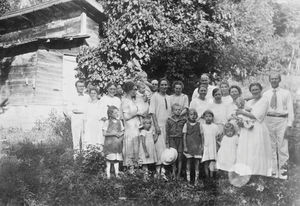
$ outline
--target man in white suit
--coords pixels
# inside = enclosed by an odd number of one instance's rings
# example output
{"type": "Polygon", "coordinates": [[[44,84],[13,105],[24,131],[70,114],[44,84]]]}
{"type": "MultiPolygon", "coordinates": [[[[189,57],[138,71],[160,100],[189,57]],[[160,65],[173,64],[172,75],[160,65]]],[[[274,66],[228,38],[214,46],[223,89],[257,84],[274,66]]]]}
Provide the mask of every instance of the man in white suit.
{"type": "Polygon", "coordinates": [[[268,113],[266,119],[266,123],[269,130],[272,144],[273,168],[273,176],[282,179],[287,179],[287,162],[289,158],[288,141],[285,137],[285,135],[292,126],[294,119],[293,102],[291,93],[287,90],[279,87],[279,83],[281,82],[281,78],[280,74],[276,73],[271,73],[269,77],[269,81],[272,88],[266,91],[264,95],[268,100],[270,105],[268,113]]]}

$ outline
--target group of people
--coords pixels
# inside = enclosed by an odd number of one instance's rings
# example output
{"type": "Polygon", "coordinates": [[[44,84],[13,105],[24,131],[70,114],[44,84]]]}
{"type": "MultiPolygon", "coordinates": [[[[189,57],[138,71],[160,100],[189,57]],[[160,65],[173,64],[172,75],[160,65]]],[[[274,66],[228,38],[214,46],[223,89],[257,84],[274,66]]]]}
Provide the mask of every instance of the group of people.
{"type": "Polygon", "coordinates": [[[203,162],[206,176],[211,178],[217,170],[233,172],[241,176],[258,175],[271,176],[283,179],[287,179],[288,142],[284,135],[292,125],[294,117],[291,93],[287,90],[279,87],[281,79],[280,74],[273,73],[268,77],[272,88],[264,92],[260,83],[253,83],[248,86],[252,97],[243,98],[241,88],[236,85],[229,85],[228,81],[223,81],[218,85],[212,86],[208,75],[203,74],[190,102],[188,96],[182,93],[184,86],[181,81],[175,81],[172,85],[173,95],[166,94],[170,86],[168,79],[148,81],[146,73],[141,72],[135,80],[126,82],[121,87],[110,82],[107,86],[107,93],[99,99],[97,88],[90,88],[87,96],[84,92],[85,88],[83,81],[76,81],[77,95],[73,99],[70,106],[74,150],[86,149],[89,144],[102,146],[107,161],[106,174],[110,178],[110,167],[114,167],[115,175],[119,178],[119,164],[122,160],[124,165],[131,173],[141,164],[147,177],[149,164],[156,165],[156,174],[166,178],[164,163],[161,157],[163,152],[169,148],[175,148],[178,154],[177,161],[172,164],[172,178],[179,178],[182,173],[183,158],[186,158],[186,180],[191,181],[191,165],[193,160],[195,167],[195,180],[199,178],[199,164],[203,162]]]}

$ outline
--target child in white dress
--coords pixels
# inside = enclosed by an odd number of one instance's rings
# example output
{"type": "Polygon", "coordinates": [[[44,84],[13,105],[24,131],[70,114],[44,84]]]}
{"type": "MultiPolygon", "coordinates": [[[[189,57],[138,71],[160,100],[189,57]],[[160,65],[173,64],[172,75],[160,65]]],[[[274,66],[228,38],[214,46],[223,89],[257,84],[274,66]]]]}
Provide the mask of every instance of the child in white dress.
{"type": "Polygon", "coordinates": [[[205,175],[208,177],[212,177],[214,172],[216,171],[215,163],[217,156],[217,139],[219,139],[221,135],[218,125],[213,122],[214,120],[214,115],[212,111],[208,110],[206,110],[203,114],[205,122],[202,126],[204,138],[204,150],[203,155],[202,162],[204,162],[205,175]]]}
{"type": "Polygon", "coordinates": [[[238,141],[238,137],[235,130],[234,125],[230,123],[226,123],[224,127],[224,134],[225,134],[222,139],[221,145],[217,155],[217,160],[216,165],[218,170],[219,169],[230,172],[234,169],[233,167],[236,161],[236,156],[238,141]]]}
{"type": "Polygon", "coordinates": [[[149,164],[153,164],[157,162],[157,158],[155,148],[155,144],[154,146],[157,137],[154,130],[150,127],[152,127],[152,121],[151,116],[146,116],[143,120],[143,128],[140,133],[140,140],[139,157],[139,161],[145,173],[145,177],[147,180],[148,176],[148,168],[149,164]]]}
{"type": "Polygon", "coordinates": [[[140,127],[142,127],[143,121],[143,116],[147,114],[149,109],[149,102],[150,100],[146,94],[146,85],[143,83],[138,81],[137,86],[138,91],[136,93],[136,104],[138,108],[139,114],[142,114],[139,117],[140,123],[140,127]]]}

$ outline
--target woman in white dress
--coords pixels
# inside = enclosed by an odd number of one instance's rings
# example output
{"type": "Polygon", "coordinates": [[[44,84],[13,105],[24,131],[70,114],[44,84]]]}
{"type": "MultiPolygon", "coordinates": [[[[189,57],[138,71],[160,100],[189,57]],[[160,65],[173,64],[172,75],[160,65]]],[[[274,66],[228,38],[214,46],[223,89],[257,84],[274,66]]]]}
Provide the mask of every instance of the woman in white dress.
{"type": "MultiPolygon", "coordinates": [[[[100,128],[102,128],[103,127],[103,123],[108,119],[107,114],[107,112],[108,106],[112,106],[112,105],[116,107],[120,110],[121,105],[121,101],[119,97],[115,96],[116,94],[117,87],[114,83],[110,82],[107,86],[107,94],[102,97],[99,102],[100,106],[100,112],[99,110],[100,116],[100,128]]],[[[104,137],[101,129],[100,136],[100,144],[103,145],[104,143],[104,137]]]]}
{"type": "Polygon", "coordinates": [[[207,92],[207,86],[202,84],[198,86],[198,89],[199,97],[193,98],[190,104],[190,109],[195,109],[197,111],[198,117],[197,121],[201,121],[203,123],[204,120],[202,116],[205,110],[209,109],[209,104],[210,106],[208,99],[206,98],[207,92]]]}
{"type": "Polygon", "coordinates": [[[212,93],[213,95],[213,102],[209,105],[209,109],[213,112],[214,116],[214,123],[218,125],[220,129],[220,131],[223,131],[223,127],[226,122],[227,122],[227,113],[228,105],[223,102],[222,99],[221,89],[217,88],[215,88],[212,93]]]}
{"type": "Polygon", "coordinates": [[[169,86],[169,82],[165,79],[161,79],[159,83],[159,92],[154,93],[151,98],[149,110],[149,114],[151,114],[153,119],[154,127],[156,132],[157,138],[155,142],[155,147],[158,160],[156,164],[156,170],[158,174],[162,173],[163,177],[165,176],[165,171],[163,167],[160,166],[162,165],[161,156],[162,152],[166,149],[166,123],[168,118],[171,114],[171,111],[170,96],[166,94],[167,90],[169,86]]]}
{"type": "Polygon", "coordinates": [[[256,175],[271,176],[272,168],[272,156],[271,143],[268,130],[265,124],[264,120],[267,113],[269,104],[267,99],[262,96],[262,86],[258,83],[253,83],[249,85],[249,89],[253,96],[253,99],[249,100],[246,104],[250,111],[247,111],[239,109],[236,111],[236,115],[242,115],[249,118],[253,119],[255,121],[253,129],[248,129],[244,127],[241,128],[237,151],[237,158],[236,163],[234,167],[234,171],[238,174],[242,176],[247,175],[256,175]]]}
{"type": "Polygon", "coordinates": [[[100,111],[101,109],[98,98],[98,92],[96,88],[90,88],[89,90],[89,94],[90,98],[87,105],[85,113],[85,131],[84,138],[82,143],[84,148],[86,149],[89,145],[95,145],[93,146],[100,144],[100,136],[102,128],[100,126],[100,111]]]}
{"type": "Polygon", "coordinates": [[[131,173],[135,172],[134,171],[134,167],[138,165],[139,155],[139,125],[140,123],[139,118],[138,107],[134,99],[136,95],[137,87],[133,82],[129,81],[124,83],[123,88],[125,94],[122,100],[121,108],[124,121],[124,125],[125,129],[123,147],[123,165],[129,167],[131,173]]]}

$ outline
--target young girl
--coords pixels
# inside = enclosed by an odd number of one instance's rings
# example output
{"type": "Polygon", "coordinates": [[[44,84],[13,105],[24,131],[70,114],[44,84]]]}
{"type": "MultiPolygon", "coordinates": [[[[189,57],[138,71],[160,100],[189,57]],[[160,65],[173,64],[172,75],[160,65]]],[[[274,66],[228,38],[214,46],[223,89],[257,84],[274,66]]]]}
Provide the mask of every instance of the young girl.
{"type": "Polygon", "coordinates": [[[110,173],[111,165],[113,162],[116,177],[119,178],[119,161],[122,161],[122,144],[124,132],[124,128],[122,122],[119,118],[119,110],[117,107],[113,106],[108,106],[107,114],[108,118],[104,123],[102,128],[104,137],[105,137],[104,146],[104,153],[106,156],[106,168],[107,178],[110,178],[110,173]]]}
{"type": "Polygon", "coordinates": [[[143,115],[139,116],[140,123],[140,127],[142,127],[143,121],[143,116],[147,114],[149,109],[149,104],[150,98],[149,100],[146,94],[146,85],[143,83],[138,81],[137,86],[138,91],[136,93],[136,104],[138,108],[139,113],[143,115]]]}
{"type": "Polygon", "coordinates": [[[146,116],[143,120],[143,129],[141,130],[140,137],[140,143],[141,141],[139,152],[140,163],[142,164],[143,169],[145,172],[145,179],[149,178],[148,177],[148,166],[149,164],[153,164],[157,162],[157,158],[155,149],[155,145],[154,145],[157,139],[157,136],[155,135],[155,131],[151,129],[152,123],[152,121],[151,116],[146,116]]]}
{"type": "Polygon", "coordinates": [[[228,172],[233,171],[233,167],[235,163],[236,159],[236,154],[238,141],[238,137],[236,133],[234,125],[230,123],[226,123],[224,127],[224,134],[225,134],[222,139],[221,145],[217,155],[217,160],[216,164],[217,168],[228,172]]]}
{"type": "Polygon", "coordinates": [[[186,170],[187,177],[187,181],[190,182],[191,161],[191,157],[195,159],[195,182],[197,185],[197,180],[199,176],[199,167],[200,159],[202,158],[203,150],[203,140],[202,129],[200,123],[196,121],[198,117],[196,110],[192,109],[190,109],[188,113],[188,120],[185,124],[183,128],[183,132],[184,154],[186,156],[187,160],[187,166],[186,164],[187,172],[186,170]]]}
{"type": "Polygon", "coordinates": [[[217,139],[221,136],[220,131],[218,125],[217,125],[213,122],[214,120],[214,115],[212,111],[208,110],[206,110],[203,114],[205,122],[202,126],[203,130],[204,138],[204,150],[203,155],[202,162],[204,162],[205,175],[208,177],[212,177],[213,176],[213,172],[216,171],[215,165],[215,161],[217,156],[217,139]]]}

